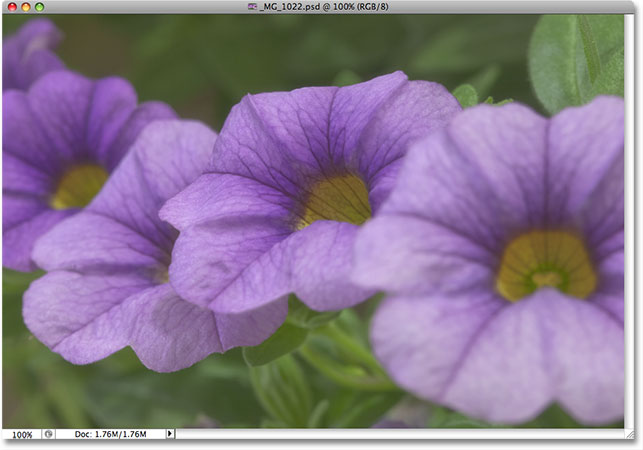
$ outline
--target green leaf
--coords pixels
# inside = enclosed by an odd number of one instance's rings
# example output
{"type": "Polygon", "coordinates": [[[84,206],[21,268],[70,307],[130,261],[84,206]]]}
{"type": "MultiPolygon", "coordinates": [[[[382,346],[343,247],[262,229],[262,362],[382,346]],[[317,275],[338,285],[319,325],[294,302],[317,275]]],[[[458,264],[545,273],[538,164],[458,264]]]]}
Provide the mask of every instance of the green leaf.
{"type": "Polygon", "coordinates": [[[580,104],[580,97],[576,75],[576,68],[577,22],[575,16],[567,15],[548,15],[542,17],[535,28],[530,44],[528,62],[530,75],[537,97],[552,115],[567,106],[580,104]]]}
{"type": "Polygon", "coordinates": [[[602,94],[607,95],[617,95],[622,97],[624,94],[624,49],[617,50],[603,67],[601,72],[595,81],[592,87],[592,97],[602,94]]]}
{"type": "Polygon", "coordinates": [[[462,107],[463,108],[467,108],[478,104],[478,95],[475,89],[472,85],[468,84],[463,84],[454,89],[452,93],[456,98],[462,107]]]}
{"type": "Polygon", "coordinates": [[[249,366],[260,366],[268,363],[295,350],[304,343],[308,334],[307,330],[285,322],[276,332],[265,341],[257,346],[243,348],[243,355],[244,359],[249,366]]]}
{"type": "Polygon", "coordinates": [[[583,15],[578,15],[577,19],[583,45],[584,53],[590,80],[593,83],[601,71],[601,63],[597,46],[588,17],[583,15]]]}
{"type": "Polygon", "coordinates": [[[620,93],[618,86],[623,84],[622,72],[621,68],[624,42],[624,24],[622,15],[596,15],[586,16],[564,15],[546,15],[541,18],[534,31],[529,47],[528,64],[530,76],[536,95],[549,113],[554,114],[566,107],[588,103],[595,95],[620,93]]]}
{"type": "Polygon", "coordinates": [[[250,377],[253,389],[257,398],[265,411],[269,413],[276,422],[285,424],[285,427],[302,428],[307,426],[312,408],[312,391],[300,367],[292,355],[286,355],[264,365],[250,368],[250,377]]]}

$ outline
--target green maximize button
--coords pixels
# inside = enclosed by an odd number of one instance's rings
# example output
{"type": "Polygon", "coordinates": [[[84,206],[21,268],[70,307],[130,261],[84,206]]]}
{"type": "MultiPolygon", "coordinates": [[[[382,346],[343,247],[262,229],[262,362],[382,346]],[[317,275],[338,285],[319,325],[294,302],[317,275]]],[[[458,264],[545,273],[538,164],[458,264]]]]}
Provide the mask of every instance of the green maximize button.
{"type": "Polygon", "coordinates": [[[39,2],[40,3],[36,3],[35,8],[36,11],[39,12],[43,11],[44,9],[44,4],[39,2]]]}

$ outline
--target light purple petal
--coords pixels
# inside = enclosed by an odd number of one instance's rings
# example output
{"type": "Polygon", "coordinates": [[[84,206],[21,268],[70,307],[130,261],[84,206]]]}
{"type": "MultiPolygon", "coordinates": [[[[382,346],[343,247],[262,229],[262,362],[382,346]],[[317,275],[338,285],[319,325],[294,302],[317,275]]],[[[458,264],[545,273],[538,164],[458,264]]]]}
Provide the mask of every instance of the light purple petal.
{"type": "MultiPolygon", "coordinates": [[[[165,103],[151,101],[140,104],[130,115],[124,125],[108,147],[101,147],[98,151],[101,160],[108,169],[113,170],[129,150],[143,129],[152,122],[158,120],[163,120],[178,119],[176,113],[165,103]]],[[[104,141],[109,143],[109,140],[104,141]]]]}
{"type": "Polygon", "coordinates": [[[499,254],[507,241],[516,230],[524,229],[537,220],[535,213],[529,212],[535,207],[528,202],[542,202],[534,190],[542,194],[538,178],[543,172],[534,173],[543,155],[541,151],[526,150],[527,146],[537,145],[544,140],[545,122],[538,116],[522,107],[504,112],[500,117],[494,119],[494,112],[503,111],[501,107],[488,107],[471,116],[468,109],[454,119],[448,130],[439,131],[412,146],[404,160],[395,189],[380,211],[380,216],[397,215],[418,219],[456,235],[486,250],[492,255],[499,254]],[[466,147],[455,142],[453,136],[460,132],[471,140],[476,140],[477,144],[467,142],[466,147]],[[466,114],[476,126],[475,132],[466,128],[472,126],[467,122],[460,121],[466,114]],[[522,124],[513,130],[511,122],[515,118],[522,124]],[[515,164],[518,169],[515,180],[511,167],[515,164]],[[502,156],[495,155],[503,149],[508,149],[502,156]],[[521,193],[523,181],[524,187],[530,193],[521,193]],[[501,122],[503,127],[494,128],[496,122],[501,122]],[[526,174],[518,175],[523,166],[526,174]],[[510,163],[504,159],[518,160],[510,163]],[[524,122],[534,126],[530,129],[524,122]]]}
{"type": "Polygon", "coordinates": [[[58,71],[47,74],[32,85],[28,92],[27,99],[31,114],[31,120],[23,124],[21,133],[29,134],[36,127],[47,139],[47,147],[43,150],[47,152],[58,162],[58,166],[66,167],[70,163],[89,158],[92,150],[85,145],[86,127],[88,115],[91,110],[91,102],[94,85],[91,80],[73,72],[67,71],[58,71]]]}
{"type": "Polygon", "coordinates": [[[34,251],[34,258],[40,266],[48,270],[61,269],[80,270],[84,268],[100,266],[142,268],[164,267],[169,263],[171,250],[176,234],[175,230],[160,221],[158,211],[163,202],[196,178],[207,162],[216,134],[200,123],[175,120],[152,123],[141,134],[128,155],[91,204],[81,213],[59,225],[40,239],[34,251]]]}
{"type": "Polygon", "coordinates": [[[122,308],[124,315],[132,318],[127,327],[130,338],[129,342],[143,364],[154,371],[161,372],[170,372],[190,366],[212,353],[224,351],[219,338],[215,317],[212,312],[182,300],[174,291],[169,284],[163,284],[143,291],[128,298],[122,308]]]}
{"type": "Polygon", "coordinates": [[[139,358],[148,368],[158,372],[169,372],[186,368],[203,359],[212,353],[220,353],[236,346],[257,345],[272,335],[285,319],[287,312],[287,303],[273,304],[253,313],[233,316],[217,315],[210,310],[199,307],[180,298],[168,283],[142,291],[128,298],[122,306],[123,314],[133,319],[128,324],[129,343],[139,358]]]}
{"type": "Polygon", "coordinates": [[[147,367],[158,372],[170,372],[189,367],[214,352],[221,352],[237,345],[257,345],[271,335],[285,319],[288,304],[282,303],[271,305],[253,314],[234,316],[217,316],[210,310],[201,308],[179,298],[169,284],[153,286],[147,279],[130,274],[116,274],[84,275],[63,271],[53,271],[33,283],[25,295],[23,311],[25,323],[36,337],[66,359],[76,364],[87,364],[103,358],[129,344],[147,367]]]}
{"type": "Polygon", "coordinates": [[[181,231],[173,253],[169,279],[181,296],[201,306],[209,305],[218,312],[218,295],[230,296],[235,289],[262,292],[246,305],[230,305],[230,311],[244,311],[268,303],[289,293],[288,289],[299,289],[303,301],[313,308],[326,309],[340,308],[358,301],[347,299],[350,292],[359,292],[358,297],[363,298],[364,290],[355,289],[348,279],[353,238],[355,227],[347,223],[315,225],[296,231],[296,215],[312,185],[322,179],[347,172],[372,177],[376,201],[381,201],[388,193],[394,177],[393,165],[405,151],[410,141],[445,124],[447,119],[461,109],[456,101],[441,85],[425,82],[409,82],[401,71],[348,87],[316,87],[246,96],[231,112],[216,143],[209,167],[200,179],[166,204],[160,216],[181,231]],[[272,286],[255,284],[267,282],[276,273],[272,286]],[[313,236],[313,230],[319,230],[320,236],[313,236]],[[344,237],[333,237],[339,233],[347,233],[344,237]],[[241,287],[246,281],[253,286],[241,287]],[[295,243],[302,249],[295,252],[295,243]],[[325,244],[312,244],[317,240],[325,244]]]}
{"type": "MultiPolygon", "coordinates": [[[[3,152],[3,164],[10,158],[18,161],[29,170],[26,175],[34,172],[43,174],[37,178],[42,178],[45,174],[53,178],[59,175],[64,162],[70,156],[66,150],[61,156],[53,151],[51,141],[44,128],[39,126],[34,113],[27,94],[19,91],[3,92],[3,134],[2,138],[3,152]]],[[[21,182],[17,186],[7,185],[5,179],[9,173],[9,168],[19,169],[18,163],[10,163],[11,167],[3,168],[3,187],[13,188],[15,189],[20,187],[27,192],[31,191],[26,182],[21,182]]]]}
{"type": "Polygon", "coordinates": [[[29,21],[21,27],[17,33],[5,39],[3,45],[3,91],[14,89],[25,90],[39,77],[48,72],[64,68],[64,64],[52,51],[60,42],[62,35],[50,20],[43,18],[38,18],[29,21]]]}
{"type": "Polygon", "coordinates": [[[287,222],[295,203],[292,199],[284,195],[279,191],[251,179],[233,175],[204,174],[180,193],[166,202],[160,213],[161,218],[180,230],[184,230],[193,225],[205,222],[211,223],[219,220],[236,219],[245,216],[249,218],[261,218],[265,221],[278,221],[287,222]]]}
{"type": "MultiPolygon", "coordinates": [[[[87,112],[86,123],[86,143],[95,159],[111,170],[114,167],[108,167],[105,163],[106,153],[126,124],[130,116],[137,106],[137,95],[131,84],[122,78],[114,77],[108,77],[95,82],[93,89],[90,107],[87,112]]],[[[119,160],[123,157],[120,155],[119,160]]]]}
{"type": "Polygon", "coordinates": [[[40,341],[72,363],[79,364],[86,364],[102,359],[127,345],[129,339],[127,323],[132,318],[122,312],[122,302],[130,295],[152,286],[149,280],[136,274],[104,275],[85,275],[70,272],[54,271],[33,282],[25,293],[23,301],[23,318],[28,328],[40,341]]]}
{"type": "Polygon", "coordinates": [[[255,346],[260,344],[273,334],[284,322],[288,313],[288,303],[287,298],[282,298],[246,313],[236,314],[215,314],[220,339],[224,350],[239,346],[255,346]]]}
{"type": "Polygon", "coordinates": [[[599,245],[614,235],[622,232],[624,224],[624,108],[623,99],[618,97],[598,97],[589,104],[581,107],[565,109],[551,120],[549,131],[548,156],[548,195],[549,213],[554,223],[566,220],[581,227],[590,245],[596,252],[600,252],[599,245]]]}
{"type": "Polygon", "coordinates": [[[209,304],[212,298],[227,287],[245,267],[291,233],[289,218],[292,201],[277,190],[240,176],[204,174],[178,195],[167,202],[159,215],[182,232],[174,247],[170,275],[171,282],[182,297],[202,306],[209,304]]]}
{"type": "Polygon", "coordinates": [[[400,297],[390,299],[377,311],[372,330],[372,339],[376,354],[398,383],[420,396],[456,409],[466,414],[492,422],[519,423],[533,418],[552,402],[558,402],[578,420],[588,424],[608,423],[622,417],[624,405],[623,348],[624,341],[622,325],[591,302],[569,298],[552,289],[544,289],[518,302],[500,307],[483,294],[474,292],[468,302],[460,297],[411,299],[400,297]]]}
{"type": "MultiPolygon", "coordinates": [[[[170,281],[179,294],[184,298],[198,305],[205,306],[209,305],[213,298],[224,290],[232,283],[236,282],[244,269],[264,255],[275,245],[291,233],[282,222],[281,225],[263,217],[250,215],[233,218],[216,220],[213,227],[210,223],[198,224],[183,231],[176,242],[172,254],[172,262],[169,269],[170,281]]],[[[275,300],[276,296],[266,301],[275,300]]]]}
{"type": "Polygon", "coordinates": [[[337,168],[357,168],[355,148],[362,132],[380,105],[408,80],[401,71],[355,85],[342,88],[332,87],[303,88],[288,92],[276,92],[247,96],[233,108],[221,132],[208,172],[239,174],[254,179],[291,195],[301,195],[301,187],[306,187],[311,176],[332,172],[337,168]]]}
{"type": "Polygon", "coordinates": [[[367,222],[358,233],[354,248],[355,258],[352,276],[353,281],[362,286],[398,292],[420,293],[428,291],[460,291],[469,289],[473,286],[488,285],[488,280],[493,278],[496,263],[496,257],[467,237],[453,232],[451,228],[441,226],[418,217],[399,215],[383,215],[374,220],[367,222]]]}
{"type": "Polygon", "coordinates": [[[28,198],[4,192],[3,199],[3,266],[22,271],[31,271],[37,268],[31,258],[32,249],[38,237],[53,227],[61,221],[75,212],[71,210],[52,210],[45,208],[38,199],[28,198]]]}
{"type": "Polygon", "coordinates": [[[352,306],[373,295],[375,291],[356,287],[349,279],[352,246],[358,226],[346,223],[327,221],[317,221],[275,245],[243,270],[229,287],[211,302],[209,306],[216,312],[235,313],[249,311],[262,306],[293,292],[310,308],[318,311],[335,310],[352,306]]]}
{"type": "Polygon", "coordinates": [[[116,267],[128,267],[132,270],[152,269],[167,264],[170,258],[169,249],[165,249],[149,238],[145,233],[139,232],[133,227],[107,216],[89,211],[85,211],[66,220],[54,227],[37,241],[32,256],[37,265],[46,270],[66,269],[73,270],[81,270],[85,268],[116,267]]]}
{"type": "Polygon", "coordinates": [[[375,213],[391,190],[397,178],[397,174],[403,157],[412,143],[436,130],[444,128],[453,117],[462,110],[458,102],[441,84],[425,81],[410,81],[399,88],[379,108],[363,131],[355,152],[358,158],[358,171],[363,177],[369,187],[369,201],[375,213]]]}
{"type": "Polygon", "coordinates": [[[103,215],[124,224],[138,234],[143,236],[157,247],[170,252],[177,232],[159,219],[158,213],[164,202],[199,176],[211,153],[217,135],[206,126],[197,122],[173,120],[166,121],[158,120],[146,127],[133,145],[129,153],[104,187],[101,192],[88,207],[88,211],[103,215]]]}
{"type": "Polygon", "coordinates": [[[508,303],[481,289],[456,295],[427,297],[419,296],[396,296],[388,298],[379,305],[371,325],[370,339],[375,355],[397,384],[422,398],[437,401],[456,373],[468,349],[475,342],[477,335],[508,303]]]}

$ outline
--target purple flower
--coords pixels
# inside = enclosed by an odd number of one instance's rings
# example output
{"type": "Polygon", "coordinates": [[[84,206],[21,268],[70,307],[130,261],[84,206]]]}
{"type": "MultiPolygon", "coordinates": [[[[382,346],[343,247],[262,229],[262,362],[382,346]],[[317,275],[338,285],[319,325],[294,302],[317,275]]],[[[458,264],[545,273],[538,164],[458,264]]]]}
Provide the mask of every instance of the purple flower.
{"type": "Polygon", "coordinates": [[[163,207],[160,216],[180,230],[170,269],[170,281],[182,298],[221,313],[237,313],[253,310],[272,303],[285,311],[287,295],[293,292],[308,306],[316,310],[340,309],[365,300],[373,291],[354,286],[348,279],[354,237],[359,225],[377,210],[391,187],[401,159],[411,141],[443,126],[461,107],[442,85],[421,81],[410,82],[403,73],[397,72],[349,87],[316,87],[247,96],[233,108],[218,138],[208,170],[191,185],[163,207]]]}
{"type": "Polygon", "coordinates": [[[28,271],[36,268],[30,257],[34,241],[61,220],[74,214],[91,200],[123,157],[142,128],[154,119],[174,117],[174,112],[166,105],[154,102],[137,105],[136,93],[127,81],[113,77],[94,81],[69,71],[56,71],[43,76],[26,92],[13,90],[3,93],[3,265],[16,270],[28,271]]]}
{"type": "Polygon", "coordinates": [[[206,165],[216,137],[215,133],[200,123],[175,120],[154,122],[146,127],[97,197],[82,212],[62,222],[38,240],[32,254],[37,264],[50,272],[32,284],[24,296],[23,314],[26,325],[38,339],[73,363],[82,364],[94,362],[130,344],[146,367],[162,372],[178,370],[193,364],[214,352],[221,352],[235,345],[256,345],[272,334],[284,318],[278,310],[272,321],[271,311],[262,311],[260,324],[250,316],[222,316],[183,300],[167,281],[167,271],[177,230],[158,219],[158,210],[162,204],[196,178],[206,165]]]}
{"type": "Polygon", "coordinates": [[[379,307],[372,322],[371,339],[375,354],[397,383],[418,396],[492,422],[516,423],[531,419],[555,400],[578,420],[592,425],[620,419],[624,409],[624,345],[623,322],[624,294],[624,108],[622,98],[600,97],[587,106],[567,109],[548,120],[522,105],[510,104],[500,107],[483,105],[463,111],[449,126],[420,142],[409,151],[396,186],[378,216],[361,228],[355,247],[354,280],[367,288],[380,288],[392,294],[379,307]]]}
{"type": "Polygon", "coordinates": [[[63,69],[65,65],[52,50],[56,48],[62,37],[61,33],[50,20],[42,18],[29,21],[25,24],[13,35],[4,40],[3,47],[3,91],[10,89],[27,90],[33,82],[46,73],[51,71],[63,69]]]}

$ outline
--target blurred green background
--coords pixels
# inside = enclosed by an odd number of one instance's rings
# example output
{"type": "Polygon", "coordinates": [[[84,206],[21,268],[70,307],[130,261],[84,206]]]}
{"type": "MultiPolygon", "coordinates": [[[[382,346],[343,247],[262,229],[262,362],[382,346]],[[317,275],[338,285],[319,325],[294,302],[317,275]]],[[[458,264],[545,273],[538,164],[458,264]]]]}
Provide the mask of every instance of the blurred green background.
{"type": "MultiPolygon", "coordinates": [[[[183,117],[199,119],[219,130],[231,107],[247,93],[292,89],[305,86],[334,84],[339,79],[343,81],[364,80],[397,70],[404,70],[410,78],[438,81],[451,90],[465,82],[473,83],[482,98],[491,95],[498,99],[510,97],[539,108],[528,82],[526,57],[529,37],[538,18],[534,15],[375,15],[371,16],[273,15],[262,16],[246,15],[63,15],[50,17],[66,35],[57,52],[70,68],[92,77],[119,75],[129,79],[136,88],[141,100],[162,100],[173,106],[183,117]]],[[[4,34],[11,33],[23,23],[26,16],[4,16],[4,34]]]]}
{"type": "MultiPolygon", "coordinates": [[[[119,74],[133,82],[141,100],[161,100],[173,106],[182,117],[198,119],[219,130],[230,108],[246,94],[316,85],[348,84],[401,69],[411,78],[438,81],[451,90],[463,83],[473,84],[482,99],[491,94],[497,101],[510,97],[542,111],[530,87],[527,72],[527,43],[539,16],[485,15],[375,15],[371,16],[231,15],[222,16],[164,15],[49,16],[65,34],[58,52],[68,67],[93,78],[119,74]]],[[[178,427],[198,426],[259,427],[265,414],[253,394],[247,368],[238,350],[210,357],[192,367],[173,374],[159,374],[146,370],[129,348],[95,364],[74,367],[39,343],[26,329],[21,318],[21,294],[38,274],[22,274],[4,269],[3,276],[3,424],[4,428],[95,427],[178,427]]],[[[398,394],[355,393],[334,386],[306,367],[306,376],[315,387],[314,402],[334,399],[320,426],[369,426],[400,398],[398,394]]],[[[555,407],[548,410],[549,418],[525,426],[579,426],[555,407]]],[[[456,415],[450,419],[441,411],[440,426],[472,427],[485,425],[456,415]]],[[[2,15],[4,36],[15,31],[27,17],[2,15]]]]}

